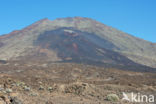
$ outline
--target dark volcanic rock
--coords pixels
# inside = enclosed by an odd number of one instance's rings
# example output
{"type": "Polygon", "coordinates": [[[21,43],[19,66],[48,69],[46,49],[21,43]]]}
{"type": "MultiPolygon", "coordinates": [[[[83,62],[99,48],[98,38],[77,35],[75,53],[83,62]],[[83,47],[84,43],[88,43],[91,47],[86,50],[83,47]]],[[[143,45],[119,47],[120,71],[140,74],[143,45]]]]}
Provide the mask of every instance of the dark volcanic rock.
{"type": "Polygon", "coordinates": [[[59,28],[59,29],[48,31],[40,35],[37,40],[34,44],[43,48],[48,48],[48,49],[56,51],[58,56],[62,59],[63,59],[63,61],[77,62],[100,63],[123,64],[130,65],[135,64],[127,58],[123,56],[116,52],[103,48],[102,45],[107,45],[113,48],[118,48],[113,45],[113,44],[106,40],[102,39],[94,34],[89,33],[80,31],[72,28],[59,28]]]}
{"type": "Polygon", "coordinates": [[[6,64],[7,62],[8,61],[2,60],[0,60],[0,64],[6,64]]]}

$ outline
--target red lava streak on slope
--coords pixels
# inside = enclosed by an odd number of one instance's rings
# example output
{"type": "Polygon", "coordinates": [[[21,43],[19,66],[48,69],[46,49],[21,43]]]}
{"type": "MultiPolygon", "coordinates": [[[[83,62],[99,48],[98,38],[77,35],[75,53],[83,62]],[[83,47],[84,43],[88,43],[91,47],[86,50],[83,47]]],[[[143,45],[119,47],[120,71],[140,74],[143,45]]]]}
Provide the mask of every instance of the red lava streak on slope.
{"type": "Polygon", "coordinates": [[[14,31],[8,34],[0,36],[0,39],[8,38],[17,34],[21,32],[17,30],[14,31]]]}
{"type": "Polygon", "coordinates": [[[77,54],[78,50],[78,47],[76,43],[73,43],[72,45],[74,49],[74,50],[77,54]]]}

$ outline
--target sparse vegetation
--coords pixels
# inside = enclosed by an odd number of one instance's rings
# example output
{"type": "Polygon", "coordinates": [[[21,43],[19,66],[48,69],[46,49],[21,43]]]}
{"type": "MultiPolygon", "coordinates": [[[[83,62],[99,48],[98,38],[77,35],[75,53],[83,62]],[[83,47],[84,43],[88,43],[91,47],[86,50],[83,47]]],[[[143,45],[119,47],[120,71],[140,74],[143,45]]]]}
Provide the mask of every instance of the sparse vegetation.
{"type": "MultiPolygon", "coordinates": [[[[119,102],[122,104],[130,104],[121,101],[122,96],[122,92],[136,92],[154,94],[156,90],[155,75],[154,73],[149,73],[135,72],[125,71],[114,69],[109,69],[101,67],[86,65],[81,64],[63,63],[51,63],[47,64],[47,67],[38,67],[39,63],[28,67],[28,63],[23,64],[23,63],[19,64],[20,70],[23,70],[19,72],[15,70],[17,66],[14,66],[17,62],[13,64],[13,63],[4,66],[10,69],[10,71],[6,71],[0,70],[1,74],[0,75],[1,80],[0,81],[0,102],[10,102],[10,98],[18,98],[15,100],[20,102],[19,104],[23,103],[25,104],[48,103],[52,102],[57,104],[58,103],[63,104],[65,103],[78,104],[78,102],[82,102],[86,104],[91,104],[89,103],[97,104],[101,103],[102,104],[112,104],[112,102],[119,102]],[[98,72],[98,78],[96,75],[98,72]],[[63,103],[62,101],[63,98],[63,103]]],[[[0,68],[5,67],[0,65],[0,68]]]]}

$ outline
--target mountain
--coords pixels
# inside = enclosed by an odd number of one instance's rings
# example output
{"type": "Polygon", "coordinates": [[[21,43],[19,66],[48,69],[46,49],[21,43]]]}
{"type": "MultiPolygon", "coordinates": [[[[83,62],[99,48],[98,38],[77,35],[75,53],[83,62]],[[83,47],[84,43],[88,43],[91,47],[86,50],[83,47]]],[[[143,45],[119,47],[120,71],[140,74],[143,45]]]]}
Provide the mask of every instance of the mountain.
{"type": "Polygon", "coordinates": [[[53,21],[47,19],[43,19],[21,30],[17,30],[5,35],[0,36],[0,60],[19,60],[32,62],[36,61],[37,62],[45,62],[49,61],[54,62],[67,62],[82,63],[99,65],[112,66],[116,66],[120,67],[124,66],[128,68],[128,67],[132,67],[136,68],[136,66],[143,70],[145,69],[156,68],[156,44],[140,39],[128,34],[103,24],[94,20],[88,18],[76,17],[72,18],[71,17],[67,18],[60,18],[53,21]]]}

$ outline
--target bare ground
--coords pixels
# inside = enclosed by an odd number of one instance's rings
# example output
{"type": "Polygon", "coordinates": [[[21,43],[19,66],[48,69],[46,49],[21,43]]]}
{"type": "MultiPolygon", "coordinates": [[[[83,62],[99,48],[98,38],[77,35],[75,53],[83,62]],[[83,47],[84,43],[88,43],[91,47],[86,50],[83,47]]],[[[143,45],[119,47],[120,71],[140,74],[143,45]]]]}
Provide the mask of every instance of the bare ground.
{"type": "Polygon", "coordinates": [[[80,64],[58,63],[35,63],[31,64],[29,63],[12,62],[0,65],[0,104],[58,104],[134,104],[136,103],[125,102],[121,100],[123,96],[122,97],[122,92],[131,93],[131,92],[145,94],[151,94],[156,95],[156,74],[154,73],[133,72],[109,68],[105,68],[80,64]],[[119,97],[119,101],[109,101],[106,97],[110,94],[115,94],[119,97]],[[18,102],[19,103],[13,103],[14,100],[18,102]],[[8,91],[8,89],[11,90],[12,91],[8,91]]]}

